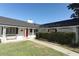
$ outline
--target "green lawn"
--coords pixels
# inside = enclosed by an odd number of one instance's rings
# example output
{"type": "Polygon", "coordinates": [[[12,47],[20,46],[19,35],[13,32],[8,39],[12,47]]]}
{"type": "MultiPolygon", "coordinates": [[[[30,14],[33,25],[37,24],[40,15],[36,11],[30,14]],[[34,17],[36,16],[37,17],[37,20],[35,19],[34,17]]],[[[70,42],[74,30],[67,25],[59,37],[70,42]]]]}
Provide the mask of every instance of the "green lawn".
{"type": "Polygon", "coordinates": [[[20,42],[12,43],[0,44],[0,55],[5,56],[61,56],[66,55],[64,54],[52,49],[39,44],[33,43],[35,42],[27,41],[24,41],[20,42]]]}

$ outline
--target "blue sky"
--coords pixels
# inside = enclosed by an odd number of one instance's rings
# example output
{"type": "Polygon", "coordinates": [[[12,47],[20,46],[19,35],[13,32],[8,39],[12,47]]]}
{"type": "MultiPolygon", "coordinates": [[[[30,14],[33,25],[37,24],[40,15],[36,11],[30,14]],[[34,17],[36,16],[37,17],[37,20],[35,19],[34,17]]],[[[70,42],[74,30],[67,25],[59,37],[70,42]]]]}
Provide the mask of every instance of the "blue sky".
{"type": "Polygon", "coordinates": [[[69,5],[67,4],[61,4],[57,3],[59,4],[55,3],[50,3],[52,4],[48,3],[50,4],[42,3],[44,4],[40,4],[36,3],[38,4],[30,3],[24,3],[26,4],[22,3],[12,4],[11,3],[7,4],[1,4],[0,2],[0,16],[3,16],[17,19],[25,21],[29,20],[27,19],[31,19],[36,23],[41,24],[53,22],[64,20],[69,19],[71,14],[72,14],[72,11],[70,10],[68,10],[67,6],[69,5]]]}

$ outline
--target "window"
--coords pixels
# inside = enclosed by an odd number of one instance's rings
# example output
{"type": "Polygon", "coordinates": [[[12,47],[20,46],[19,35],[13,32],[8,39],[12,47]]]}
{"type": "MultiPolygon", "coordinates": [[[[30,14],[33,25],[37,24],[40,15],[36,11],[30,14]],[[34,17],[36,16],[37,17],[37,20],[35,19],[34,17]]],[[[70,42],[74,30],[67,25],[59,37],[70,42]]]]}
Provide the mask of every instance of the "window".
{"type": "Polygon", "coordinates": [[[48,28],[48,33],[50,31],[48,28]]]}
{"type": "Polygon", "coordinates": [[[11,35],[18,34],[18,28],[14,27],[9,27],[7,28],[6,29],[6,34],[9,34],[7,35],[11,34],[10,35],[13,34],[11,35]]]}
{"type": "Polygon", "coordinates": [[[16,34],[18,34],[18,28],[16,28],[16,34]]]}
{"type": "Polygon", "coordinates": [[[30,29],[30,35],[32,35],[32,29],[30,29]]]}
{"type": "Polygon", "coordinates": [[[34,34],[35,36],[38,31],[38,29],[34,29],[34,34]]]}
{"type": "Polygon", "coordinates": [[[57,32],[57,29],[48,29],[48,32],[57,32]]]}
{"type": "Polygon", "coordinates": [[[32,29],[30,29],[30,32],[32,32],[32,29]]]}
{"type": "Polygon", "coordinates": [[[34,29],[34,33],[37,33],[38,31],[38,29],[34,29]]]}

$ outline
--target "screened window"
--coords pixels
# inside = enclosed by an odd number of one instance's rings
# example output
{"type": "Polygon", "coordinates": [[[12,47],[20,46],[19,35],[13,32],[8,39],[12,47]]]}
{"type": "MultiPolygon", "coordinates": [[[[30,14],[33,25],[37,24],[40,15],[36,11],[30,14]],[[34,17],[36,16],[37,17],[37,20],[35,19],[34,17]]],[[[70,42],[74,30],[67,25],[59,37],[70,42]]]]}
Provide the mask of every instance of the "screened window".
{"type": "Polygon", "coordinates": [[[30,29],[30,32],[32,32],[32,29],[30,29]]]}
{"type": "Polygon", "coordinates": [[[30,35],[32,35],[32,29],[30,29],[30,35]]]}
{"type": "Polygon", "coordinates": [[[11,34],[9,35],[14,34],[18,34],[18,28],[13,27],[9,27],[7,28],[6,29],[6,34],[11,34]]]}

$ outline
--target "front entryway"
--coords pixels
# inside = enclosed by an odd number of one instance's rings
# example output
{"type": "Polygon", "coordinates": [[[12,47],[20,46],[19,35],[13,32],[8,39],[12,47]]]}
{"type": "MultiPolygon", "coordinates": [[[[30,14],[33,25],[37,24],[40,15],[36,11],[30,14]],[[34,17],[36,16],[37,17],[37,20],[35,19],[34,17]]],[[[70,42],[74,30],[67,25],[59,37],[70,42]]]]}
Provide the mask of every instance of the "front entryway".
{"type": "Polygon", "coordinates": [[[26,37],[28,37],[28,29],[26,29],[26,37]]]}

